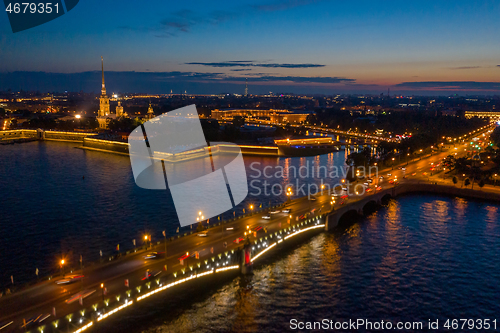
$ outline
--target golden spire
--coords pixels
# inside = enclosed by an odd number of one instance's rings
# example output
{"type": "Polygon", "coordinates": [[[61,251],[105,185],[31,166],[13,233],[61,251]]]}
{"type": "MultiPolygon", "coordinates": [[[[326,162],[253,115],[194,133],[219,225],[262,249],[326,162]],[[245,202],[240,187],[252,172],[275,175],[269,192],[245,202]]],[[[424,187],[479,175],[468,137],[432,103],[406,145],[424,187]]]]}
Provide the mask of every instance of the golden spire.
{"type": "Polygon", "coordinates": [[[106,95],[106,91],[104,77],[103,62],[103,58],[101,55],[102,67],[102,86],[101,93],[103,96],[106,95]]]}

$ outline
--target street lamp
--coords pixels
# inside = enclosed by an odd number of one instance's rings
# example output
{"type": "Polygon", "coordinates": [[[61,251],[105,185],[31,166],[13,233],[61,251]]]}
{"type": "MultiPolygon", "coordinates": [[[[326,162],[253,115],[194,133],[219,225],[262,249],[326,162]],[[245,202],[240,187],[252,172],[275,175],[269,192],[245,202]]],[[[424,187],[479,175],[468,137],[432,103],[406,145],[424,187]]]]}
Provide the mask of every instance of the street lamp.
{"type": "Polygon", "coordinates": [[[104,283],[101,283],[100,288],[101,286],[102,294],[102,299],[104,303],[104,283]]]}
{"type": "Polygon", "coordinates": [[[64,268],[65,260],[63,259],[62,258],[60,262],[61,272],[61,273],[64,278],[64,268]]]}
{"type": "Polygon", "coordinates": [[[394,164],[395,158],[392,158],[392,171],[394,168],[394,164]]]}

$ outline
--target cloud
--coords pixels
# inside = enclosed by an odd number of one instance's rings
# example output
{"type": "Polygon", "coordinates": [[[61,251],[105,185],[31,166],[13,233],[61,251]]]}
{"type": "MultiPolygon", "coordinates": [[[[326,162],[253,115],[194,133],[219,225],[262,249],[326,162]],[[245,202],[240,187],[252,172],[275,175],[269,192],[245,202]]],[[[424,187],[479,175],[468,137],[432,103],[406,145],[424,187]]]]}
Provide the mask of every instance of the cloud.
{"type": "MultiPolygon", "coordinates": [[[[246,79],[253,87],[255,93],[259,89],[282,89],[279,87],[295,87],[292,89],[310,89],[333,85],[337,88],[358,87],[355,79],[338,77],[275,76],[268,73],[258,76],[234,76],[221,73],[187,72],[178,71],[164,72],[141,72],[127,71],[121,72],[105,71],[106,85],[109,90],[117,92],[158,93],[167,93],[172,89],[178,92],[181,90],[196,91],[200,93],[223,91],[232,91],[239,92],[246,79]]],[[[91,71],[90,72],[68,73],[28,72],[0,72],[0,90],[6,90],[11,89],[17,91],[21,89],[33,91],[74,91],[99,92],[101,85],[101,71],[91,71]]]]}
{"type": "Polygon", "coordinates": [[[200,18],[193,11],[189,10],[183,10],[172,13],[171,16],[160,21],[160,30],[173,31],[189,32],[191,28],[199,22],[200,18]]]}
{"type": "Polygon", "coordinates": [[[181,10],[172,13],[167,17],[160,21],[158,26],[152,29],[162,33],[154,35],[157,37],[165,37],[176,36],[177,32],[187,33],[191,32],[193,27],[200,25],[207,24],[216,25],[229,20],[235,19],[240,16],[240,14],[233,12],[221,10],[213,11],[207,14],[200,14],[190,10],[181,10]]]}
{"type": "Polygon", "coordinates": [[[259,11],[265,11],[269,12],[278,11],[282,11],[297,7],[302,6],[308,5],[320,2],[322,0],[289,0],[285,1],[278,1],[273,3],[257,5],[252,5],[251,7],[259,11]]]}
{"type": "Polygon", "coordinates": [[[411,89],[428,90],[442,90],[451,91],[455,90],[460,91],[460,90],[477,91],[495,91],[500,90],[500,82],[488,82],[466,81],[423,81],[421,82],[405,82],[395,85],[395,87],[411,89]]]}
{"type": "Polygon", "coordinates": [[[177,11],[172,13],[167,17],[163,19],[155,26],[151,28],[141,29],[133,29],[136,30],[156,31],[155,36],[164,38],[175,36],[179,33],[188,33],[192,31],[193,27],[200,25],[217,25],[231,20],[235,20],[243,16],[254,15],[260,12],[265,12],[282,11],[297,7],[316,3],[325,0],[289,0],[285,1],[280,1],[267,4],[244,6],[235,7],[233,11],[225,10],[215,10],[208,13],[201,14],[188,9],[177,11]]]}
{"type": "Polygon", "coordinates": [[[308,63],[296,64],[289,64],[267,63],[261,63],[253,61],[252,62],[248,61],[227,61],[225,62],[196,62],[184,63],[190,65],[199,65],[211,67],[251,67],[274,68],[309,68],[326,67],[322,64],[312,64],[308,63]]]}
{"type": "Polygon", "coordinates": [[[461,70],[474,69],[483,68],[480,66],[466,66],[462,67],[453,67],[449,69],[456,70],[461,70]]]}
{"type": "Polygon", "coordinates": [[[262,76],[251,79],[254,81],[263,81],[267,82],[271,81],[275,82],[276,81],[290,82],[299,83],[319,83],[323,84],[328,83],[328,84],[347,83],[353,83],[357,80],[348,78],[336,77],[313,77],[291,76],[262,76]]]}
{"type": "Polygon", "coordinates": [[[210,81],[214,80],[219,81],[230,81],[235,82],[249,80],[249,82],[282,82],[305,83],[331,84],[346,83],[350,84],[355,83],[355,79],[339,77],[315,77],[293,76],[279,76],[267,75],[248,77],[234,76],[226,75],[222,73],[185,72],[176,71],[174,72],[157,72],[149,73],[139,72],[136,74],[153,74],[153,78],[156,80],[169,80],[173,79],[202,80],[210,81]]]}
{"type": "Polygon", "coordinates": [[[250,71],[252,70],[248,68],[244,68],[242,69],[232,69],[229,71],[239,71],[237,72],[242,71],[250,71]]]}

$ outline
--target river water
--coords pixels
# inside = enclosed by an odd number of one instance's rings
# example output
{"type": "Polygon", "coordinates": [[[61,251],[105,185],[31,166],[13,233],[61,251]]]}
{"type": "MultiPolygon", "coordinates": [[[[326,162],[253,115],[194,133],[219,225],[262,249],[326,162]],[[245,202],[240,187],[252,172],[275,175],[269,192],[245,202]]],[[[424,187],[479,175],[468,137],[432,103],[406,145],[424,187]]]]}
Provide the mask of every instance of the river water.
{"type": "MultiPolygon", "coordinates": [[[[439,321],[442,329],[446,319],[496,319],[498,324],[500,285],[500,205],[463,199],[426,195],[412,195],[399,198],[370,216],[345,225],[334,232],[321,234],[256,269],[253,276],[236,278],[198,295],[191,295],[188,303],[182,295],[157,301],[153,306],[137,307],[128,319],[118,323],[117,331],[144,332],[281,332],[290,330],[290,321],[311,322],[325,319],[339,321],[362,318],[374,321],[439,321]]],[[[31,279],[37,266],[44,273],[57,268],[58,253],[83,253],[84,257],[95,258],[100,251],[111,253],[118,242],[131,248],[133,238],[139,240],[145,229],[158,239],[163,229],[174,235],[177,223],[173,205],[167,191],[149,191],[138,188],[134,183],[127,157],[75,149],[73,143],[31,143],[0,147],[1,222],[0,269],[2,284],[7,285],[12,274],[21,280],[31,279]],[[160,208],[152,211],[147,207],[151,201],[162,201],[160,208]]],[[[274,170],[279,166],[303,166],[309,163],[319,165],[344,166],[345,151],[311,158],[245,158],[249,180],[266,180],[249,166],[256,161],[274,170]]],[[[283,201],[286,197],[261,194],[249,196],[239,210],[251,203],[267,205],[283,201]]],[[[308,183],[319,183],[323,177],[316,175],[299,181],[308,183]]],[[[284,177],[271,182],[285,184],[294,180],[284,177]]],[[[334,183],[337,179],[328,178],[324,182],[334,183]]]]}
{"type": "MultiPolygon", "coordinates": [[[[35,279],[35,271],[38,267],[41,277],[58,270],[58,262],[63,255],[70,266],[79,266],[80,253],[85,261],[99,260],[101,250],[105,256],[117,254],[116,247],[119,243],[121,252],[134,248],[133,239],[139,247],[145,234],[152,235],[152,241],[163,240],[162,230],[167,230],[167,237],[176,236],[179,223],[169,191],[147,190],[138,187],[134,182],[129,158],[125,156],[77,149],[77,144],[60,142],[31,142],[0,147],[0,221],[2,237],[0,244],[0,287],[9,285],[11,274],[17,283],[35,279]]],[[[252,204],[255,210],[286,201],[286,188],[288,183],[303,191],[299,195],[308,193],[306,185],[314,185],[309,192],[314,193],[321,183],[335,185],[345,165],[345,151],[320,156],[303,158],[284,158],[249,156],[244,157],[249,187],[249,196],[233,210],[225,213],[223,218],[228,219],[248,211],[252,204]]],[[[191,231],[190,227],[180,228],[179,233],[191,231]]]]}
{"type": "MultiPolygon", "coordinates": [[[[135,310],[125,321],[114,321],[116,332],[124,331],[152,333],[175,332],[274,332],[293,331],[291,321],[308,322],[327,320],[337,322],[364,319],[373,323],[383,321],[393,324],[421,322],[424,331],[428,331],[428,322],[438,320],[438,331],[447,331],[444,326],[448,319],[495,319],[498,331],[500,307],[498,300],[500,293],[500,206],[468,200],[427,195],[417,196],[413,195],[400,198],[370,216],[331,233],[320,234],[302,245],[256,269],[252,277],[239,277],[203,295],[191,295],[188,302],[180,296],[167,296],[135,310]]],[[[461,331],[478,332],[477,326],[470,328],[461,331]]],[[[362,326],[358,331],[375,331],[362,326]]],[[[407,332],[419,330],[410,328],[407,332]]]]}

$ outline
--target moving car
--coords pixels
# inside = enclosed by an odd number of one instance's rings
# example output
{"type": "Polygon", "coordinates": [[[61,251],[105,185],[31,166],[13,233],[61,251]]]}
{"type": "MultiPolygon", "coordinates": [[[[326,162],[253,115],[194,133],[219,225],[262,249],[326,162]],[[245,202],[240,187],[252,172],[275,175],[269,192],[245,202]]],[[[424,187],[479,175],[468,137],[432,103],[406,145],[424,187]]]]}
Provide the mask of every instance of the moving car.
{"type": "Polygon", "coordinates": [[[367,181],[369,183],[373,183],[373,179],[372,178],[368,178],[367,181]]]}
{"type": "Polygon", "coordinates": [[[244,237],[240,237],[236,239],[232,242],[239,244],[237,243],[239,243],[243,241],[244,239],[244,237]]]}
{"type": "Polygon", "coordinates": [[[271,217],[268,213],[268,215],[262,216],[263,219],[271,219],[271,217]]]}
{"type": "Polygon", "coordinates": [[[263,228],[260,226],[258,226],[253,229],[253,230],[257,232],[258,231],[262,230],[263,228]]]}
{"type": "Polygon", "coordinates": [[[383,187],[379,186],[375,189],[378,191],[382,190],[382,188],[383,187]]]}
{"type": "Polygon", "coordinates": [[[164,256],[165,253],[163,252],[153,252],[149,253],[143,258],[147,260],[150,259],[157,259],[163,256],[164,256]]]}
{"type": "Polygon", "coordinates": [[[282,211],[283,213],[287,213],[287,214],[291,212],[291,209],[283,209],[282,211]]]}
{"type": "MultiPolygon", "coordinates": [[[[32,326],[33,326],[37,325],[41,323],[46,319],[52,315],[48,314],[39,314],[41,315],[31,317],[31,318],[24,320],[23,324],[21,325],[21,329],[26,329],[32,326]]],[[[0,328],[1,329],[2,329],[1,325],[0,328]]],[[[8,326],[3,326],[6,327],[8,326]]]]}
{"type": "Polygon", "coordinates": [[[162,273],[161,271],[152,271],[148,269],[146,272],[145,276],[142,279],[143,281],[153,277],[155,277],[162,273]]]}
{"type": "Polygon", "coordinates": [[[309,200],[311,201],[315,201],[318,200],[314,197],[309,197],[309,200]]]}
{"type": "Polygon", "coordinates": [[[7,321],[3,322],[0,322],[0,330],[1,332],[4,328],[5,329],[14,323],[13,321],[7,321]]]}
{"type": "Polygon", "coordinates": [[[79,300],[80,298],[84,299],[89,296],[96,292],[96,290],[87,289],[87,290],[82,291],[75,294],[65,301],[67,304],[71,304],[72,303],[79,300]]]}
{"type": "Polygon", "coordinates": [[[270,214],[276,214],[280,213],[280,210],[275,210],[277,211],[271,211],[270,214]]]}
{"type": "Polygon", "coordinates": [[[59,285],[66,284],[70,284],[75,282],[80,281],[84,278],[84,275],[79,275],[73,274],[75,275],[67,275],[62,279],[56,281],[55,283],[59,285]]]}
{"type": "Polygon", "coordinates": [[[207,230],[205,231],[199,232],[197,235],[197,236],[202,237],[206,237],[208,236],[208,232],[207,230]]]}

